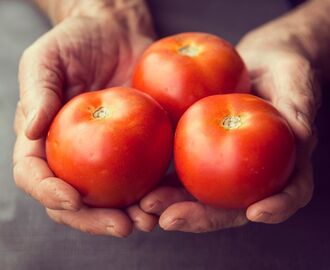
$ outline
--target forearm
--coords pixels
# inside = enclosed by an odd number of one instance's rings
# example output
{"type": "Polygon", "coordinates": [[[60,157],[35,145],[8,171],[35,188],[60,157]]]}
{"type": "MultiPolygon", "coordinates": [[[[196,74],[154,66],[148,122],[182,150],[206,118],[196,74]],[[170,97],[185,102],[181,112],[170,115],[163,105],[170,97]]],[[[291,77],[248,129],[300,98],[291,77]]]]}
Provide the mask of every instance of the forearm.
{"type": "Polygon", "coordinates": [[[144,0],[56,0],[58,1],[50,0],[33,0],[49,18],[54,26],[67,18],[75,16],[86,16],[90,17],[99,16],[111,16],[122,24],[127,26],[130,30],[142,32],[147,35],[154,35],[153,26],[150,12],[144,0]]]}

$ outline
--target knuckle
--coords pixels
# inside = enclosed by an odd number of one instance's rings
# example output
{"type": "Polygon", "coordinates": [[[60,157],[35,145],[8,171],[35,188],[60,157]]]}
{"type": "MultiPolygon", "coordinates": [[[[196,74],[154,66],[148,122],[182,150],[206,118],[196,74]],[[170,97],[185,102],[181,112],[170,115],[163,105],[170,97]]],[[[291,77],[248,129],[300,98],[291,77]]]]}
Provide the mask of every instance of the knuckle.
{"type": "Polygon", "coordinates": [[[60,214],[55,214],[50,210],[48,208],[46,212],[50,219],[51,219],[55,222],[59,224],[64,224],[64,223],[62,219],[60,214]]]}
{"type": "Polygon", "coordinates": [[[51,206],[57,205],[61,203],[57,198],[59,198],[59,191],[56,185],[52,185],[48,178],[44,178],[39,180],[38,181],[34,186],[32,190],[32,195],[43,205],[49,205],[47,206],[53,205],[51,206]],[[50,194],[50,196],[46,196],[46,194],[50,194]]]}
{"type": "Polygon", "coordinates": [[[224,226],[223,225],[218,219],[213,217],[214,218],[209,218],[207,224],[206,229],[207,227],[208,231],[215,231],[220,229],[224,226]]]}
{"type": "Polygon", "coordinates": [[[217,220],[214,219],[209,217],[206,217],[198,223],[195,224],[194,228],[194,232],[197,233],[201,233],[215,231],[219,229],[218,223],[217,220]]]}
{"type": "Polygon", "coordinates": [[[47,209],[47,213],[50,218],[55,222],[59,224],[65,225],[77,230],[93,235],[100,234],[101,232],[100,228],[98,228],[97,224],[95,224],[87,222],[82,222],[76,214],[67,213],[66,211],[60,210],[53,210],[47,209]]]}

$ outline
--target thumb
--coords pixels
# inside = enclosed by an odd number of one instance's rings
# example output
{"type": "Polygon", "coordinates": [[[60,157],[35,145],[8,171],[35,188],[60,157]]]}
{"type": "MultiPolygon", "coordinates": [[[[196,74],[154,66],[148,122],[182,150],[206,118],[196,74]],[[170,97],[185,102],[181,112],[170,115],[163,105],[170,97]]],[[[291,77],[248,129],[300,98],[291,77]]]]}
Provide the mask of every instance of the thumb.
{"type": "Polygon", "coordinates": [[[23,112],[26,118],[25,125],[25,134],[30,140],[35,140],[45,136],[46,133],[52,120],[62,105],[61,99],[62,99],[63,76],[60,67],[60,61],[58,55],[42,48],[37,45],[33,45],[25,51],[21,59],[19,69],[20,101],[23,112]]]}

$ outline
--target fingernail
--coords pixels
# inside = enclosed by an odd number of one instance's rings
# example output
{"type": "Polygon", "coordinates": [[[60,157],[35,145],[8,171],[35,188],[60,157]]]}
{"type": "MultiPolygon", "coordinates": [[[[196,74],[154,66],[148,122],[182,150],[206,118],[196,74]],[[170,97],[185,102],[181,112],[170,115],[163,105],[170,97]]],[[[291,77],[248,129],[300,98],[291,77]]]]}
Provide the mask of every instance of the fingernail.
{"type": "Polygon", "coordinates": [[[177,218],[177,219],[166,221],[161,225],[163,225],[162,227],[166,230],[177,230],[181,228],[186,224],[186,220],[181,218],[177,218]]]}
{"type": "Polygon", "coordinates": [[[108,225],[106,228],[107,231],[110,235],[115,236],[120,238],[124,238],[127,236],[125,235],[124,235],[116,230],[115,226],[113,225],[108,225]]]}
{"type": "Polygon", "coordinates": [[[34,109],[30,111],[27,116],[26,120],[27,126],[25,127],[29,128],[29,127],[32,123],[36,116],[37,111],[38,110],[34,109]]]}
{"type": "Polygon", "coordinates": [[[162,203],[158,200],[154,201],[151,205],[150,203],[148,211],[157,212],[161,210],[162,208],[162,203]]]}
{"type": "Polygon", "coordinates": [[[61,204],[61,208],[62,206],[63,210],[76,211],[78,210],[77,207],[74,206],[71,202],[67,201],[63,201],[61,204]]]}
{"type": "Polygon", "coordinates": [[[261,222],[265,221],[271,217],[273,215],[267,212],[261,212],[257,214],[253,219],[253,221],[257,222],[261,222]]]}

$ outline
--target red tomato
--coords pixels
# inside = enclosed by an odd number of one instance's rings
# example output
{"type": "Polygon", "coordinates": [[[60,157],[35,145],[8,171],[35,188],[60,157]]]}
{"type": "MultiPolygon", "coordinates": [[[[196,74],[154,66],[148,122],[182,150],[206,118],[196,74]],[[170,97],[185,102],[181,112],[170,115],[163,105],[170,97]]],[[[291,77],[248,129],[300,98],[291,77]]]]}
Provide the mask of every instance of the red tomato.
{"type": "Polygon", "coordinates": [[[99,207],[122,207],[127,206],[137,201],[154,187],[165,174],[171,158],[173,135],[171,124],[167,114],[155,100],[145,94],[133,89],[117,87],[101,91],[85,93],[74,98],[63,107],[54,120],[51,126],[47,137],[46,146],[47,159],[50,167],[57,176],[66,181],[78,190],[83,196],[85,203],[99,207]]]}
{"type": "Polygon", "coordinates": [[[267,102],[257,97],[246,94],[228,94],[207,97],[197,102],[188,109],[179,121],[175,136],[174,153],[176,170],[182,182],[188,191],[199,200],[214,207],[235,208],[244,208],[257,201],[281,191],[286,184],[294,166],[295,158],[295,142],[294,137],[287,123],[277,110],[267,102]]]}
{"type": "Polygon", "coordinates": [[[151,45],[145,52],[136,67],[133,77],[133,87],[139,90],[147,93],[157,100],[169,114],[175,125],[187,108],[198,100],[209,95],[222,94],[234,92],[249,92],[250,88],[250,80],[245,66],[242,60],[234,48],[227,42],[214,35],[203,33],[184,33],[165,38],[158,41],[151,45]]]}

